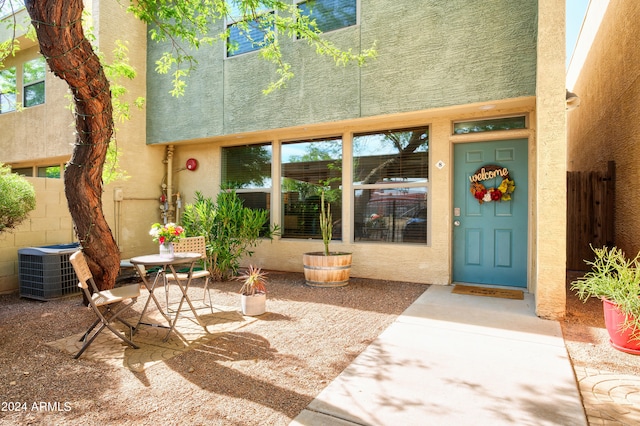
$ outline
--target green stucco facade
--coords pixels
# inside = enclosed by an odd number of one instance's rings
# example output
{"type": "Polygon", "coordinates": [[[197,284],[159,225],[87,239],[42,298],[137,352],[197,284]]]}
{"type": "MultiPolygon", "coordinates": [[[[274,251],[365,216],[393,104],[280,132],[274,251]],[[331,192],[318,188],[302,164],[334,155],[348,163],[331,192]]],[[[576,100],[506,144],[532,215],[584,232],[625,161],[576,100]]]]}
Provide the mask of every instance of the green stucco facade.
{"type": "Polygon", "coordinates": [[[154,73],[155,61],[166,47],[149,41],[148,70],[147,143],[151,144],[220,136],[231,134],[366,117],[536,95],[537,1],[477,0],[416,1],[412,0],[360,0],[359,5],[359,20],[357,25],[325,34],[328,38],[344,49],[357,50],[375,45],[379,57],[361,68],[356,65],[336,66],[330,59],[318,56],[305,43],[282,36],[281,45],[296,75],[286,88],[266,96],[261,92],[275,76],[272,67],[254,52],[225,59],[223,42],[201,48],[196,54],[200,63],[189,79],[185,96],[177,99],[170,96],[171,76],[154,73]]]}

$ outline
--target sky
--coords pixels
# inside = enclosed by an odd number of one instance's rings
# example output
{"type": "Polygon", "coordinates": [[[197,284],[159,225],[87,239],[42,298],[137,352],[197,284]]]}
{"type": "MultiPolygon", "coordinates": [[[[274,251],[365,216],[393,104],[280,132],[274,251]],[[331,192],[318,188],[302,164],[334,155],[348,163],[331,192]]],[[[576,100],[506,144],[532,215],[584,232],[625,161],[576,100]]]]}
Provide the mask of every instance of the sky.
{"type": "Polygon", "coordinates": [[[568,67],[582,24],[588,5],[590,0],[566,0],[566,47],[567,51],[566,62],[566,67],[568,67]]]}

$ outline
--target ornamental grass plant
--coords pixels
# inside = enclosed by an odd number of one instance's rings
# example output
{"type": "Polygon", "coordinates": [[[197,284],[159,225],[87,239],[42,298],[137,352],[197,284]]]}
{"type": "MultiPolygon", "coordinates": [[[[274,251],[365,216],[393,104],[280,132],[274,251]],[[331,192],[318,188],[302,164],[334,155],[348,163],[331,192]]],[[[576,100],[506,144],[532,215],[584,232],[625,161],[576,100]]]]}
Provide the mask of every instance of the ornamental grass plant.
{"type": "Polygon", "coordinates": [[[622,250],[616,247],[610,248],[605,247],[599,248],[591,247],[595,255],[595,260],[584,262],[592,267],[591,271],[571,283],[571,289],[575,291],[578,297],[584,302],[591,297],[606,299],[615,304],[620,311],[627,318],[621,328],[621,332],[629,329],[633,330],[633,340],[640,340],[640,253],[632,259],[628,258],[622,250]]]}

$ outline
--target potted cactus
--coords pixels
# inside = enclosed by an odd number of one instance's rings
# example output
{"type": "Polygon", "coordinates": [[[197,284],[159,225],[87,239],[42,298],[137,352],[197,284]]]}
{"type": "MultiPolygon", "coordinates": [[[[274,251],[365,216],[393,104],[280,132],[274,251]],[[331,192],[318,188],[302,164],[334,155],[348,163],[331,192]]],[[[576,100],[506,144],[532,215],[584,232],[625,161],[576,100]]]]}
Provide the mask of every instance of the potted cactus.
{"type": "Polygon", "coordinates": [[[602,299],[605,322],[610,338],[611,345],[615,348],[624,352],[640,355],[640,253],[633,259],[627,258],[622,250],[616,247],[610,248],[604,247],[600,249],[591,247],[595,255],[595,261],[584,261],[591,266],[592,270],[571,284],[571,289],[577,292],[578,297],[585,302],[590,297],[596,297],[602,299]]]}
{"type": "Polygon", "coordinates": [[[332,238],[332,220],[330,204],[325,202],[325,191],[321,192],[320,227],[324,248],[323,252],[314,252],[304,253],[303,260],[305,279],[307,285],[315,287],[334,287],[343,286],[348,285],[352,260],[352,254],[343,252],[331,252],[329,248],[329,244],[332,238]]]}

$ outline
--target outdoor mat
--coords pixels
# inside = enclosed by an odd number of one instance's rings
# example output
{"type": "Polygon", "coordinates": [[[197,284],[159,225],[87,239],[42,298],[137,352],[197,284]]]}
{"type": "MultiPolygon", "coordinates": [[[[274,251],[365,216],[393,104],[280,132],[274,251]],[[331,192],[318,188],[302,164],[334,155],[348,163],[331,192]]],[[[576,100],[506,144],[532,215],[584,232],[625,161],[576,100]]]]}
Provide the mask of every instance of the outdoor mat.
{"type": "Polygon", "coordinates": [[[510,299],[523,300],[524,296],[523,291],[519,290],[515,290],[495,288],[482,287],[462,285],[455,285],[452,293],[458,294],[462,294],[480,296],[503,298],[510,299]]]}
{"type": "MultiPolygon", "coordinates": [[[[107,329],[103,330],[80,358],[104,362],[116,366],[124,367],[134,371],[140,371],[208,342],[223,333],[233,331],[252,323],[256,318],[243,316],[236,307],[220,306],[213,305],[213,314],[210,307],[197,307],[196,311],[202,322],[206,326],[208,333],[198,323],[190,309],[182,309],[175,328],[166,342],[162,342],[169,330],[164,328],[141,325],[135,334],[133,341],[140,349],[133,349],[107,329]]],[[[75,356],[84,343],[79,341],[84,332],[70,336],[46,344],[75,356]]],[[[158,311],[146,313],[143,321],[167,324],[167,322],[158,311]]],[[[116,327],[122,331],[128,336],[128,330],[123,324],[116,322],[116,327]]],[[[136,324],[140,317],[126,318],[130,324],[136,324]]]]}

